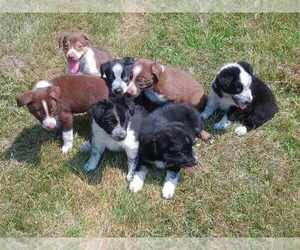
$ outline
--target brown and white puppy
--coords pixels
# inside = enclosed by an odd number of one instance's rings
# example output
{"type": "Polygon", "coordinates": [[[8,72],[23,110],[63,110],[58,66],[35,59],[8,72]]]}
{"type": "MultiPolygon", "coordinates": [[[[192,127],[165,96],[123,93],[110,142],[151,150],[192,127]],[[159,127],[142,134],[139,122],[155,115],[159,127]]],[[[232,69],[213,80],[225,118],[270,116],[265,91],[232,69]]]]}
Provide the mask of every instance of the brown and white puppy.
{"type": "MultiPolygon", "coordinates": [[[[174,67],[163,65],[148,59],[137,59],[132,70],[132,85],[136,86],[135,95],[138,95],[142,91],[145,96],[153,103],[160,105],[170,101],[177,103],[184,103],[189,104],[195,107],[199,110],[203,109],[206,102],[206,97],[203,86],[193,78],[191,74],[187,72],[174,67]]],[[[200,136],[204,141],[208,141],[211,138],[209,134],[203,130],[200,136]]]]}
{"type": "Polygon", "coordinates": [[[44,128],[50,131],[54,131],[58,129],[62,129],[63,146],[61,151],[64,153],[68,152],[72,147],[73,143],[73,114],[75,114],[87,112],[91,105],[108,98],[108,89],[104,80],[96,76],[78,75],[65,75],[53,79],[49,81],[46,80],[40,81],[33,87],[33,89],[22,94],[16,98],[19,107],[26,105],[31,114],[39,121],[44,128]]]}
{"type": "Polygon", "coordinates": [[[100,66],[104,63],[112,59],[111,55],[105,50],[91,47],[91,43],[88,37],[85,33],[81,32],[62,32],[59,37],[59,47],[63,50],[67,63],[67,73],[72,74],[79,74],[100,75],[99,72],[100,66]]]}

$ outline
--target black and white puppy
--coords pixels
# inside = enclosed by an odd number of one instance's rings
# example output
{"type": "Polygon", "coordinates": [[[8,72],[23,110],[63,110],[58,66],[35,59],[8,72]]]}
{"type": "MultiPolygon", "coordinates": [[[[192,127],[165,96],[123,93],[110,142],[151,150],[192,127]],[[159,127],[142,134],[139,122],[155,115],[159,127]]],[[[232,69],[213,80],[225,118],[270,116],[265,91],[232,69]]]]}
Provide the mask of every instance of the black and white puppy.
{"type": "Polygon", "coordinates": [[[134,58],[128,57],[127,57],[120,59],[116,59],[108,62],[101,65],[100,70],[101,75],[103,79],[105,79],[108,86],[112,94],[117,95],[124,95],[126,92],[130,95],[136,95],[137,89],[134,83],[134,81],[132,81],[133,74],[132,73],[133,66],[135,61],[134,58]]]}
{"type": "Polygon", "coordinates": [[[114,151],[120,151],[124,150],[126,152],[128,160],[128,168],[127,181],[131,180],[136,167],[138,155],[139,142],[138,141],[138,136],[142,122],[147,113],[142,106],[135,105],[131,98],[124,96],[119,97],[112,97],[108,100],[101,101],[94,105],[91,110],[92,118],[92,135],[90,145],[84,145],[83,149],[90,149],[91,155],[84,167],[86,171],[94,170],[98,165],[105,150],[106,149],[114,151]]]}
{"type": "Polygon", "coordinates": [[[206,106],[201,115],[203,119],[206,119],[214,113],[218,109],[225,111],[223,118],[213,126],[216,129],[225,129],[229,127],[234,119],[242,124],[236,128],[235,133],[240,136],[246,134],[249,130],[257,128],[269,120],[271,120],[278,109],[275,98],[270,88],[261,80],[254,75],[253,70],[250,64],[245,62],[227,64],[221,68],[212,84],[212,89],[206,106]]]}
{"type": "Polygon", "coordinates": [[[130,183],[129,188],[132,192],[136,192],[142,189],[146,175],[148,171],[146,165],[152,162],[157,166],[155,167],[166,169],[166,175],[164,185],[162,191],[162,196],[166,199],[172,198],[175,192],[176,186],[179,180],[179,173],[181,168],[192,168],[196,163],[196,159],[192,149],[196,136],[203,130],[203,122],[199,115],[198,111],[192,107],[185,104],[181,104],[169,103],[155,110],[146,117],[142,124],[142,128],[139,135],[139,161],[133,178],[130,183]]]}

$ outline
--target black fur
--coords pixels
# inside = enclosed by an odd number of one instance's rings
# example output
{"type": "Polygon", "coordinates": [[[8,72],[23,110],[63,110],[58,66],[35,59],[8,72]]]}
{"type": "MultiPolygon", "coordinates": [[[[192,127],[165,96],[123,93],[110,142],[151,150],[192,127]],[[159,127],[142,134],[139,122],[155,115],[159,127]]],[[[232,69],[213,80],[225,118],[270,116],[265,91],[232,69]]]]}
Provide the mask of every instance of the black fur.
{"type": "Polygon", "coordinates": [[[198,113],[193,107],[183,104],[177,104],[171,103],[159,108],[154,111],[149,115],[147,117],[142,124],[142,129],[139,135],[139,140],[140,144],[139,149],[139,158],[141,162],[148,161],[160,161],[165,163],[167,168],[173,168],[174,171],[179,171],[181,167],[187,167],[195,165],[195,160],[192,147],[196,137],[203,128],[203,122],[198,113]]]}
{"type": "MultiPolygon", "coordinates": [[[[116,126],[120,125],[124,133],[127,129],[129,122],[131,122],[131,127],[136,133],[140,129],[140,125],[142,121],[142,117],[146,115],[146,111],[142,106],[136,105],[131,97],[125,95],[123,96],[111,96],[109,100],[100,101],[91,108],[91,113],[93,118],[96,122],[106,133],[111,135],[116,126]]],[[[126,136],[126,134],[123,135],[126,136]]]]}
{"type": "MultiPolygon", "coordinates": [[[[278,108],[275,97],[270,88],[261,80],[254,75],[253,70],[250,64],[246,62],[239,62],[238,64],[242,66],[252,77],[252,82],[250,86],[251,91],[253,98],[252,102],[247,106],[247,108],[242,110],[236,107],[232,107],[229,113],[229,118],[232,120],[237,120],[247,127],[247,131],[254,129],[262,125],[266,122],[272,119],[277,111],[278,113],[278,108]]],[[[236,79],[233,86],[237,86],[238,79],[235,77],[232,78],[236,79]]]]}
{"type": "Polygon", "coordinates": [[[109,88],[110,92],[114,94],[119,94],[112,89],[112,85],[116,78],[112,69],[114,65],[119,64],[123,67],[122,68],[121,80],[128,85],[130,81],[132,78],[132,70],[135,60],[134,58],[128,57],[123,57],[125,58],[117,59],[113,60],[103,64],[100,67],[100,72],[102,77],[106,82],[109,88]]]}
{"type": "Polygon", "coordinates": [[[245,110],[238,109],[237,107],[232,107],[229,113],[229,119],[236,120],[240,122],[247,127],[247,131],[254,129],[262,125],[266,122],[272,119],[279,109],[278,108],[275,97],[272,92],[270,88],[262,81],[254,75],[252,73],[252,83],[250,87],[253,97],[252,101],[245,110]]]}

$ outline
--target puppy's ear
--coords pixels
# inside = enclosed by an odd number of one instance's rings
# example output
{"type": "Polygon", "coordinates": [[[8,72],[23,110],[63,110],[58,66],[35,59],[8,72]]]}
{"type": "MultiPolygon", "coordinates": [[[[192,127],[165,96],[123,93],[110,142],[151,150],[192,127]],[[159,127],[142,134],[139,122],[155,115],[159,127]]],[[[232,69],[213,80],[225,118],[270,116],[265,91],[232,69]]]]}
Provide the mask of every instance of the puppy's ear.
{"type": "Polygon", "coordinates": [[[162,66],[158,63],[155,62],[151,67],[152,73],[157,77],[155,78],[159,79],[160,75],[162,72],[162,66]]]}
{"type": "Polygon", "coordinates": [[[91,42],[89,36],[90,35],[88,35],[84,32],[80,32],[80,34],[86,42],[88,46],[89,44],[90,46],[91,42]]]}
{"type": "Polygon", "coordinates": [[[238,64],[244,68],[246,72],[247,71],[250,75],[253,75],[253,69],[251,65],[247,62],[243,61],[239,61],[238,64]]]}
{"type": "Polygon", "coordinates": [[[123,58],[124,64],[128,65],[126,64],[129,64],[130,65],[135,63],[135,59],[131,57],[125,57],[123,58]]]}
{"type": "Polygon", "coordinates": [[[27,106],[28,104],[32,102],[33,95],[31,91],[27,91],[29,92],[26,92],[16,97],[16,100],[18,107],[21,107],[25,105],[27,106]]]}
{"type": "Polygon", "coordinates": [[[215,93],[220,97],[224,96],[223,95],[221,88],[219,85],[218,79],[215,79],[212,84],[212,88],[215,93]]]}
{"type": "Polygon", "coordinates": [[[51,86],[49,89],[49,96],[57,101],[60,99],[61,93],[60,87],[56,86],[51,86]]]}
{"type": "Polygon", "coordinates": [[[102,116],[104,113],[106,109],[106,107],[110,102],[108,100],[104,99],[105,100],[100,101],[93,105],[91,107],[89,111],[89,112],[96,121],[97,121],[102,118],[102,116]]]}
{"type": "Polygon", "coordinates": [[[61,32],[60,34],[59,32],[58,38],[59,48],[62,49],[64,44],[65,39],[70,35],[70,32],[61,32]]]}
{"type": "Polygon", "coordinates": [[[110,62],[107,62],[105,63],[100,66],[100,72],[101,76],[103,79],[107,79],[108,78],[107,73],[108,75],[108,69],[110,68],[111,64],[110,62]]]}

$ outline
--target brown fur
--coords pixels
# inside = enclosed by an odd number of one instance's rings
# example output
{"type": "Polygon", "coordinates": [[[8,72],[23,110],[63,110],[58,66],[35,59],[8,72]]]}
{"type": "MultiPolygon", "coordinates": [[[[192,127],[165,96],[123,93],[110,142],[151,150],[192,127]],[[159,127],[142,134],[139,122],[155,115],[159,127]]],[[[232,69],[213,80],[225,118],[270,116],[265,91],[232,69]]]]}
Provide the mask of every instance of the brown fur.
{"type": "Polygon", "coordinates": [[[161,65],[157,63],[150,60],[144,59],[138,59],[134,65],[141,65],[142,69],[141,73],[136,76],[135,83],[136,87],[141,90],[146,87],[152,87],[154,91],[164,96],[166,99],[180,103],[187,103],[201,110],[204,106],[206,101],[206,96],[204,92],[203,86],[195,80],[193,78],[191,74],[185,71],[172,67],[168,66],[164,66],[164,72],[161,65]]]}
{"type": "MultiPolygon", "coordinates": [[[[199,110],[202,110],[206,104],[207,96],[205,95],[203,86],[195,80],[193,78],[191,74],[185,71],[169,66],[163,66],[153,61],[146,59],[139,59],[135,62],[135,66],[139,65],[142,66],[142,70],[138,75],[134,75],[133,77],[135,85],[140,91],[146,88],[153,88],[153,90],[163,96],[168,100],[173,101],[179,103],[186,103],[191,105],[195,107],[199,110]]],[[[199,136],[204,142],[209,142],[212,136],[207,132],[203,130],[199,136]]]]}
{"type": "Polygon", "coordinates": [[[90,47],[93,51],[95,55],[96,64],[98,69],[104,63],[109,61],[112,60],[112,56],[106,50],[98,48],[91,47],[91,42],[89,37],[86,33],[82,32],[61,32],[58,39],[59,47],[59,48],[63,50],[65,57],[67,56],[68,51],[72,48],[79,52],[85,52],[88,47],[90,47]]]}
{"type": "Polygon", "coordinates": [[[62,126],[62,130],[70,130],[73,126],[73,114],[82,113],[87,112],[90,106],[101,100],[108,98],[108,89],[104,80],[96,76],[78,75],[64,75],[49,81],[52,85],[52,86],[45,88],[40,88],[25,92],[16,98],[18,106],[22,106],[26,105],[33,116],[41,122],[45,116],[42,105],[42,100],[45,100],[48,106],[49,112],[51,116],[57,116],[62,126]]]}

